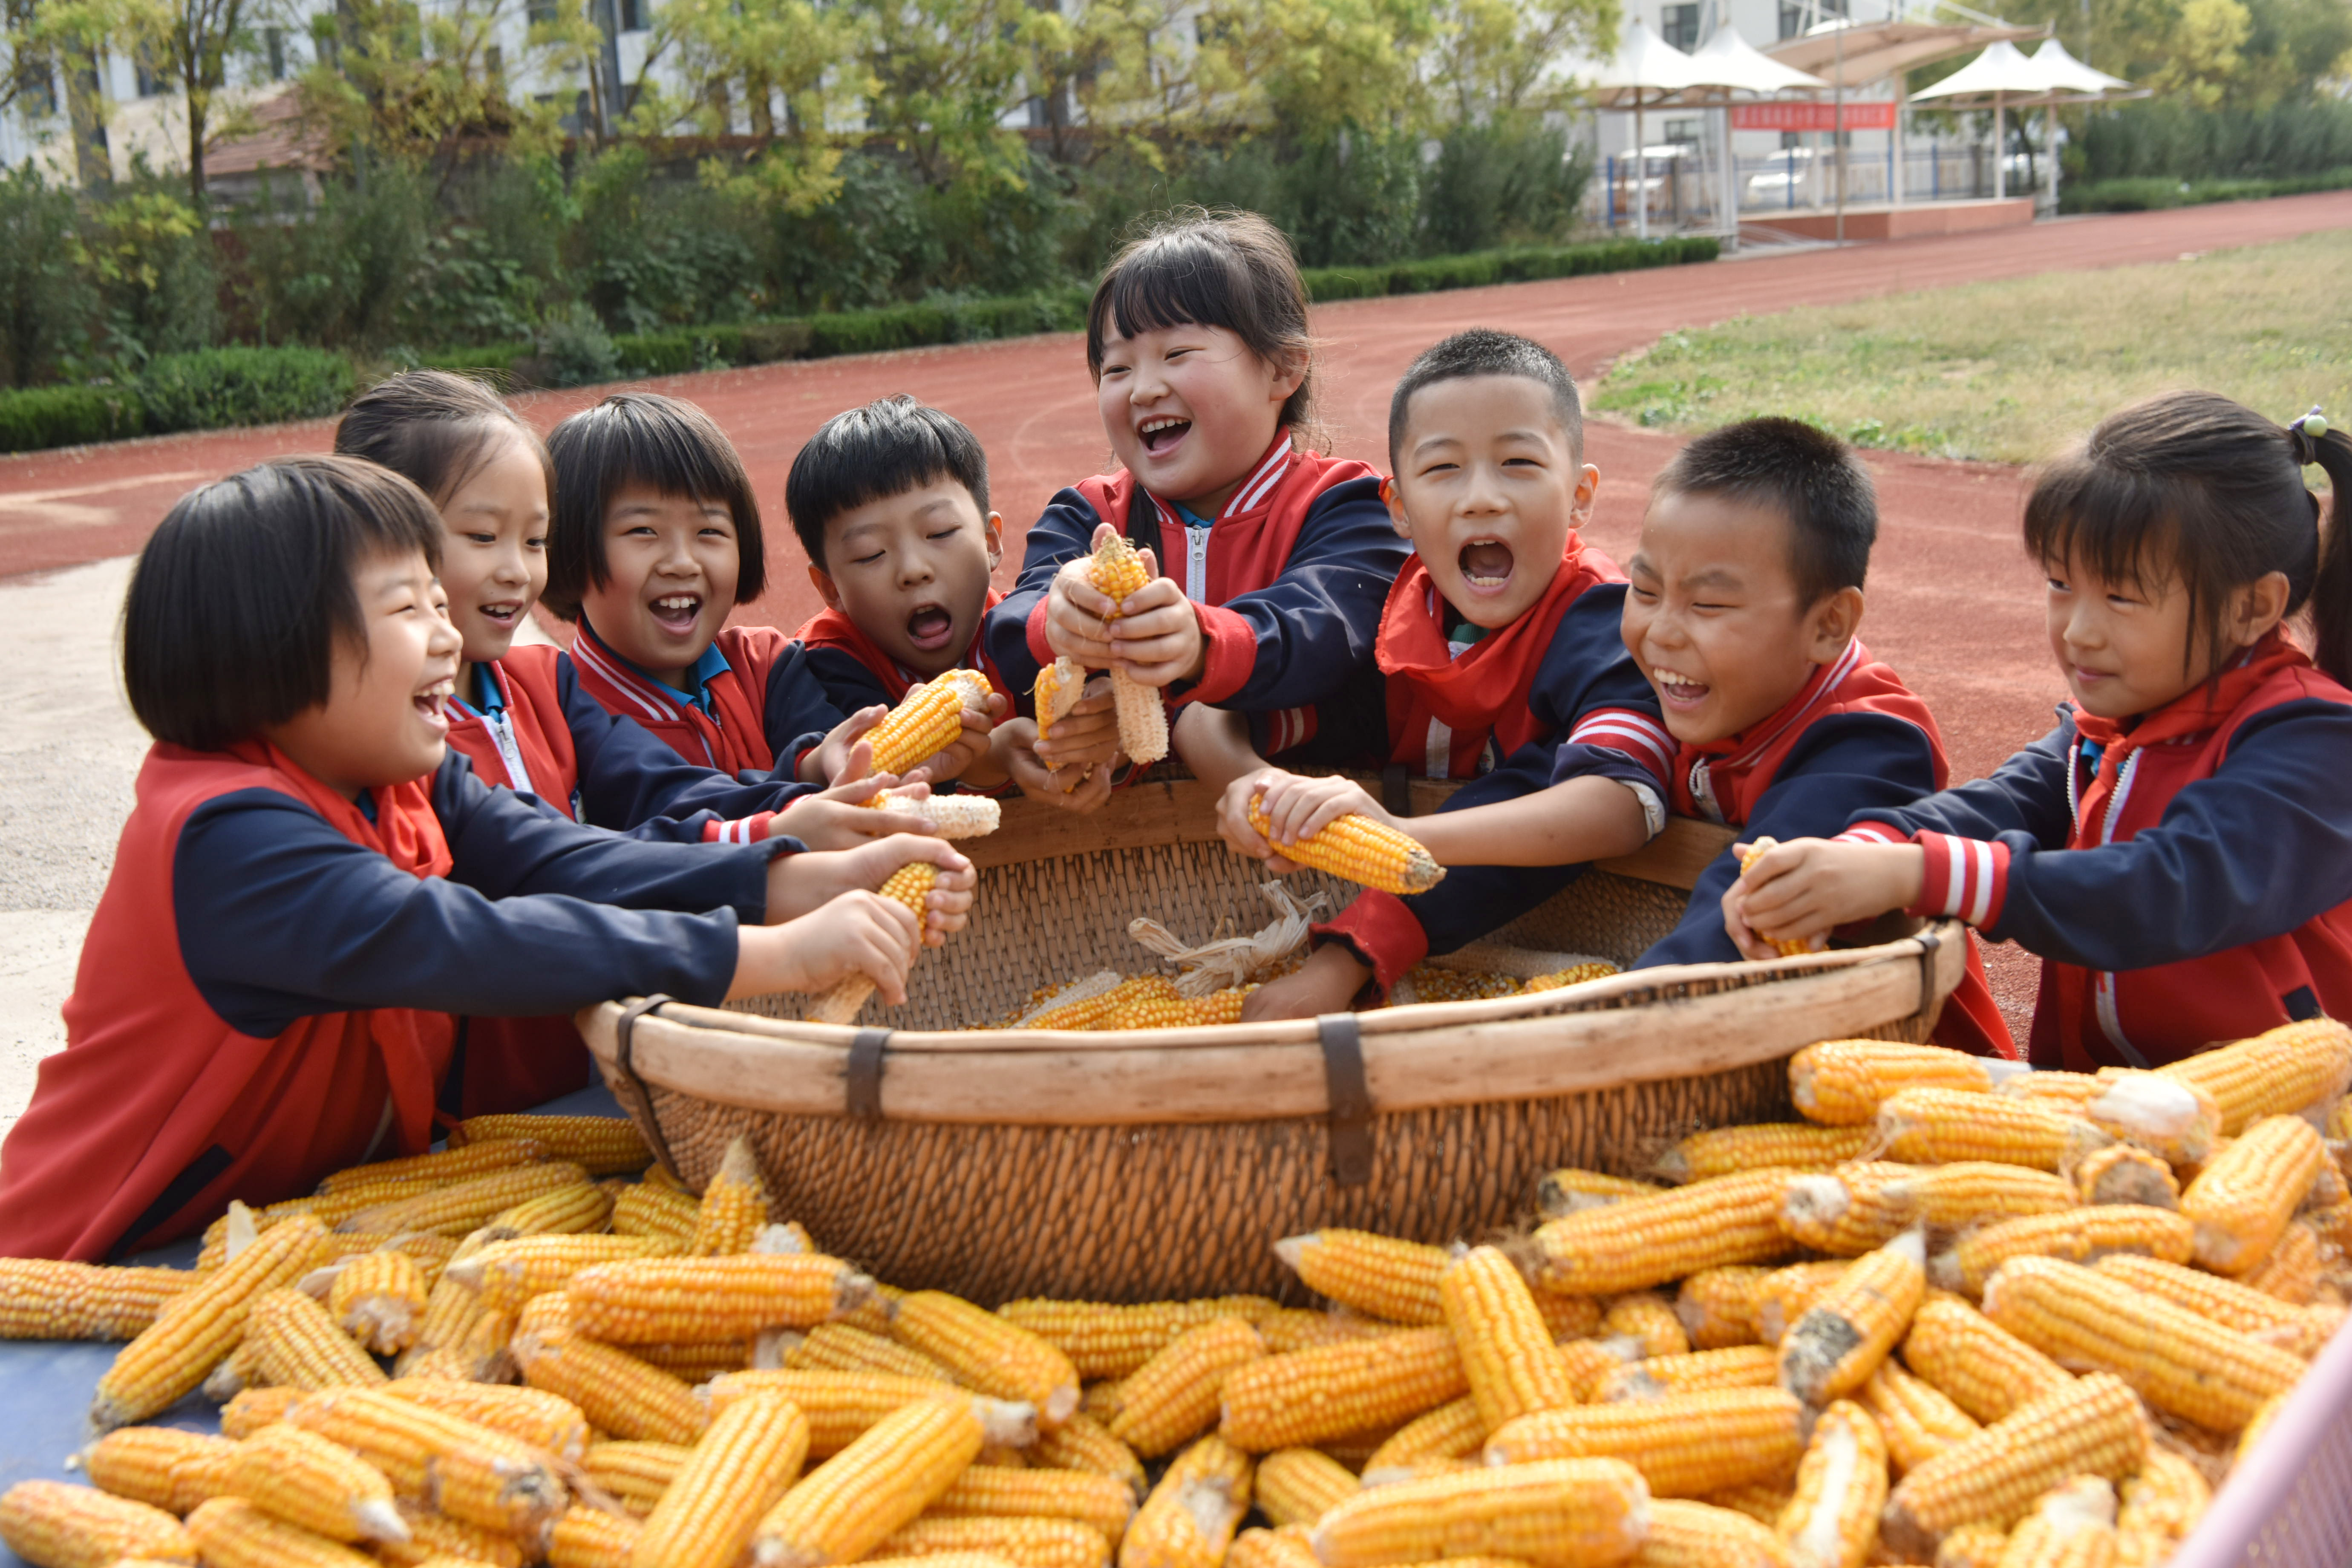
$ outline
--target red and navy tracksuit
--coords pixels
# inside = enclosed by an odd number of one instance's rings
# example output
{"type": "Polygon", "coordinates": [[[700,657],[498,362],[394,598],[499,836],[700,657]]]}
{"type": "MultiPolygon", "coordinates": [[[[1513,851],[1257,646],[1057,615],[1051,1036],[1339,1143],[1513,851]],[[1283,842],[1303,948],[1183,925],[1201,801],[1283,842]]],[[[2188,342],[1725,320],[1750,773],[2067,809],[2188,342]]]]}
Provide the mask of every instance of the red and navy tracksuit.
{"type": "Polygon", "coordinates": [[[845,717],[828,703],[822,687],[807,669],[805,649],[773,628],[751,626],[724,627],[688,673],[694,688],[683,691],[656,681],[604,643],[583,616],[566,658],[576,668],[579,687],[609,713],[632,720],[671,747],[688,763],[730,774],[775,774],[781,783],[795,779],[800,761],[845,717]]]}
{"type": "Polygon", "coordinates": [[[2295,1019],[2352,1015],[2352,694],[2275,632],[2221,674],[2162,708],[2120,721],[2061,709],[2059,728],[1979,779],[1899,809],[1853,813],[1847,838],[1917,843],[1926,852],[1925,893],[1913,912],[1960,917],[1993,939],[2015,941],[2044,960],[2029,1052],[2037,1068],[2157,1065],[2295,1019]]]}
{"type": "MultiPolygon", "coordinates": [[[[833,708],[845,716],[877,704],[895,707],[923,677],[900,665],[842,613],[828,607],[809,619],[794,633],[794,640],[805,649],[805,666],[833,708]]],[[[985,616],[960,666],[976,669],[1000,692],[1006,691],[1001,672],[984,651],[985,616]]],[[[982,610],[992,610],[1004,595],[991,588],[982,610]]],[[[948,780],[933,786],[943,793],[960,788],[959,781],[948,780]]],[[[1008,782],[1002,793],[1018,793],[1008,782]]]]}
{"type": "MultiPolygon", "coordinates": [[[[1388,761],[1429,777],[1469,779],[1439,809],[1454,810],[1525,796],[1573,776],[1619,779],[1639,794],[1654,830],[1663,825],[1665,771],[1674,742],[1660,721],[1656,699],[1622,645],[1620,629],[1625,580],[1612,560],[1571,533],[1546,595],[1519,619],[1472,640],[1450,641],[1447,607],[1418,557],[1407,562],[1387,598],[1377,642],[1378,667],[1387,677],[1388,761]]],[[[1403,898],[1367,889],[1334,921],[1316,929],[1316,941],[1344,940],[1373,971],[1383,993],[1428,953],[1453,952],[1531,910],[1576,879],[1586,868],[1581,864],[1553,867],[1455,866],[1432,891],[1403,898]]]]}
{"type": "MultiPolygon", "coordinates": [[[[1835,660],[1821,667],[1783,708],[1738,735],[1703,745],[1679,745],[1673,765],[1673,807],[1675,812],[1739,827],[1743,840],[1831,837],[1858,812],[1908,805],[1943,787],[1948,770],[1937,727],[1927,705],[1856,639],[1835,660]]],[[[1738,961],[1741,956],[1725,929],[1720,901],[1740,873],[1738,857],[1728,848],[1700,874],[1681,923],[1637,960],[1635,967],[1738,961]]],[[[1983,1055],[2016,1054],[1984,977],[1980,957],[1971,942],[1965,975],[1943,1010],[1934,1037],[1937,1043],[1983,1055]]]]}
{"type": "Polygon", "coordinates": [[[1057,492],[1030,532],[1016,585],[985,618],[983,642],[1007,691],[1027,709],[1037,671],[1055,657],[1044,634],[1050,584],[1064,563],[1090,553],[1096,527],[1107,521],[1156,554],[1162,574],[1176,580],[1195,606],[1206,644],[1202,678],[1168,689],[1171,703],[1197,701],[1255,715],[1293,709],[1310,729],[1313,710],[1371,667],[1382,605],[1407,551],[1380,498],[1378,474],[1367,465],[1294,449],[1287,429],[1281,432],[1217,517],[1205,527],[1188,523],[1179,509],[1142,490],[1129,472],[1097,477],[1057,492]]]}
{"type": "Polygon", "coordinates": [[[434,774],[347,801],[259,740],[208,753],[160,743],[150,750],[66,1006],[67,1049],[41,1061],[35,1098],[0,1148],[0,1255],[97,1259],[194,1232],[235,1197],[258,1205],[309,1192],[325,1173],[375,1155],[422,1152],[459,1041],[459,1017],[560,1014],[614,996],[660,992],[711,1005],[724,1000],[737,960],[737,923],[764,918],[769,861],[801,846],[786,837],[742,847],[650,843],[580,826],[477,779],[466,759],[452,752],[434,774]]]}

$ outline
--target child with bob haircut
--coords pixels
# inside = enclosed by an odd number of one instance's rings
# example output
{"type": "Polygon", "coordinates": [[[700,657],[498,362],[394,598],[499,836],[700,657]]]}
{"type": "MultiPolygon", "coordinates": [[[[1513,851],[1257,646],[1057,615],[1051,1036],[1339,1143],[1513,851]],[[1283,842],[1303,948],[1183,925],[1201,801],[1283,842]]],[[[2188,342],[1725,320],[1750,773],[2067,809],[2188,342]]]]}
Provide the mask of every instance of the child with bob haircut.
{"type": "MultiPolygon", "coordinates": [[[[1016,586],[987,617],[986,647],[1015,692],[1027,696],[1040,667],[1066,655],[1094,670],[1116,669],[1181,703],[1205,702],[1246,714],[1286,714],[1275,727],[1286,744],[1311,740],[1318,707],[1371,668],[1381,605],[1403,555],[1369,466],[1312,452],[1314,378],[1306,292],[1286,239],[1257,215],[1194,212],[1170,217],[1126,247],[1108,268],[1089,304],[1086,343],[1105,431],[1122,468],[1058,491],[1031,531],[1016,586]],[[1110,532],[1125,533],[1147,557],[1151,582],[1118,605],[1088,585],[1088,556],[1110,532]]],[[[1037,742],[1032,720],[1020,720],[1011,760],[1024,788],[1084,810],[1105,799],[1118,733],[1106,683],[1037,742]]]]}
{"type": "MultiPolygon", "coordinates": [[[[1819,834],[1843,826],[1857,809],[1908,805],[1942,786],[1948,773],[1938,731],[1927,707],[1858,641],[1867,565],[1878,526],[1874,484],[1850,447],[1838,437],[1790,418],[1756,418],[1696,437],[1657,475],[1629,574],[1622,640],[1652,684],[1676,746],[1670,774],[1675,811],[1741,828],[1749,838],[1819,834]]],[[[1727,931],[1724,898],[1738,879],[1738,855],[1727,849],[1702,871],[1678,928],[1638,959],[1635,967],[1779,956],[1727,931]]],[[[1966,977],[1942,1011],[1937,1042],[1981,1055],[2014,1054],[1971,943],[1966,977]]]]}
{"type": "Polygon", "coordinates": [[[467,755],[482,782],[530,794],[565,816],[606,828],[682,841],[750,842],[772,832],[796,837],[814,848],[846,848],[878,832],[874,814],[849,804],[872,793],[873,784],[853,785],[838,802],[787,779],[742,784],[724,773],[692,764],[631,719],[610,713],[583,689],[572,660],[548,644],[514,646],[514,637],[546,586],[552,466],[536,433],[481,382],[445,372],[421,369],[391,376],[357,397],[336,426],[335,451],[376,462],[415,482],[440,510],[446,530],[440,580],[465,645],[450,712],[449,745],[467,755]]]}
{"type": "Polygon", "coordinates": [[[963,922],[974,880],[969,862],[940,840],[900,834],[848,852],[800,854],[793,839],[716,847],[638,841],[581,826],[480,781],[446,745],[446,711],[463,647],[433,575],[444,530],[429,500],[404,478],[348,458],[296,458],[265,463],[184,497],[143,549],[125,604],[123,666],[131,708],[154,737],[65,1011],[68,1046],[42,1062],[33,1102],[0,1148],[0,1254],[94,1259],[190,1233],[234,1196],[257,1205],[307,1192],[331,1169],[425,1147],[458,1014],[546,1016],[622,995],[662,992],[711,1005],[734,995],[820,988],[855,972],[897,998],[918,944],[963,922]],[[924,922],[866,890],[918,859],[943,869],[924,922]]]}
{"type": "MultiPolygon", "coordinates": [[[[809,558],[808,574],[825,607],[797,630],[810,672],[839,715],[899,703],[912,686],[959,668],[976,668],[1001,688],[1001,675],[985,653],[981,637],[984,616],[1003,597],[989,583],[1001,554],[1003,519],[990,508],[986,454],[969,428],[951,416],[902,394],[835,415],[796,454],[786,481],[786,503],[792,524],[809,558]]],[[[959,779],[969,789],[996,791],[1009,778],[994,721],[1010,710],[1007,699],[995,695],[980,712],[966,709],[962,738],[922,765],[933,784],[959,779]]]]}
{"type": "Polygon", "coordinates": [[[2023,513],[2024,544],[2045,569],[2049,645],[2072,693],[2054,731],[1980,779],[1894,810],[1860,810],[1839,837],[1787,843],[1760,856],[1724,906],[1735,933],[1801,938],[1888,910],[1960,918],[2043,959],[2029,1055],[2035,1067],[2155,1066],[2296,1019],[2352,1016],[2352,562],[2345,532],[2352,445],[2315,410],[2285,427],[2218,394],[2179,391],[2116,413],[2041,474],[2023,513]],[[2335,496],[2331,526],[2303,477],[2312,464],[2325,470],[2335,496]],[[2308,608],[2315,658],[2287,639],[2285,622],[2308,608]]]}
{"type": "Polygon", "coordinates": [[[653,394],[623,392],[561,422],[547,442],[556,475],[547,603],[579,628],[570,651],[583,689],[610,712],[633,719],[690,763],[730,773],[769,773],[808,784],[848,778],[856,736],[884,716],[877,711],[844,725],[806,667],[804,650],[771,627],[725,626],[734,606],[756,600],[766,586],[761,513],[739,455],[713,421],[691,404],[653,394]]]}
{"type": "MultiPolygon", "coordinates": [[[[1217,764],[1234,781],[1221,799],[1220,827],[1232,847],[1291,870],[1278,850],[1354,811],[1417,837],[1450,872],[1437,889],[1404,899],[1369,889],[1315,935],[1307,964],[1251,994],[1245,1017],[1308,1016],[1349,1008],[1369,979],[1384,994],[1428,953],[1452,952],[1518,917],[1576,879],[1590,861],[1637,850],[1664,824],[1665,764],[1673,748],[1650,690],[1618,637],[1625,579],[1609,557],[1582,542],[1600,477],[1583,459],[1581,410],[1572,377],[1554,353],[1524,337],[1481,328],[1456,334],[1420,354],[1392,392],[1388,438],[1394,478],[1383,488],[1394,530],[1414,551],[1388,595],[1376,652],[1386,683],[1386,763],[1431,777],[1468,779],[1433,816],[1396,819],[1353,781],[1217,764]],[[1271,844],[1248,821],[1254,800],[1269,818],[1271,844]]],[[[1189,727],[1220,716],[1197,708],[1184,717],[1189,727]]]]}

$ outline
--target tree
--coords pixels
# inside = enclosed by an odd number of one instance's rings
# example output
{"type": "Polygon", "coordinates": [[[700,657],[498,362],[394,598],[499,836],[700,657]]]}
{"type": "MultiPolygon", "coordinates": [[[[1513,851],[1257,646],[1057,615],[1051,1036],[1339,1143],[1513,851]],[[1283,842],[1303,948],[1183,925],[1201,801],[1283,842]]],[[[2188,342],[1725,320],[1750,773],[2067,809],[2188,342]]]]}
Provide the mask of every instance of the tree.
{"type": "MultiPolygon", "coordinates": [[[[436,163],[444,184],[459,164],[459,151],[468,141],[505,144],[519,137],[552,142],[551,116],[520,110],[509,95],[507,70],[495,41],[507,15],[506,0],[439,0],[429,12],[412,0],[340,0],[336,11],[314,20],[319,58],[299,82],[306,120],[340,149],[362,158],[381,157],[419,173],[436,163]]],[[[557,47],[541,39],[536,52],[552,54],[557,47]]]]}
{"type": "Polygon", "coordinates": [[[1070,22],[1055,11],[1034,7],[1024,0],[869,0],[859,40],[868,94],[865,106],[866,123],[903,152],[927,183],[939,189],[969,182],[1022,182],[1027,163],[1024,140],[1003,121],[1045,86],[1039,64],[1066,57],[1073,41],[1070,22]]]}
{"type": "Polygon", "coordinates": [[[839,104],[865,98],[873,88],[856,58],[857,27],[844,11],[802,0],[667,0],[659,12],[646,59],[668,53],[686,84],[686,102],[665,108],[652,102],[650,82],[641,88],[640,108],[716,138],[731,132],[739,107],[751,135],[766,144],[740,158],[714,157],[704,163],[704,180],[730,194],[799,215],[829,202],[839,190],[840,138],[834,130],[839,104]]]}
{"type": "Polygon", "coordinates": [[[101,41],[140,58],[157,78],[172,82],[178,89],[186,121],[187,175],[192,202],[201,210],[205,203],[205,154],[213,138],[229,127],[215,100],[228,84],[234,63],[257,53],[257,26],[275,17],[277,0],[48,0],[39,7],[43,33],[95,49],[101,41]]]}
{"type": "Polygon", "coordinates": [[[1445,116],[1455,125],[1469,124],[1486,116],[1559,107],[1568,97],[1571,86],[1557,74],[1556,63],[1566,54],[1606,59],[1617,46],[1618,7],[1612,0],[1449,0],[1435,10],[1433,38],[1423,66],[1427,89],[1444,102],[1445,116]]]}

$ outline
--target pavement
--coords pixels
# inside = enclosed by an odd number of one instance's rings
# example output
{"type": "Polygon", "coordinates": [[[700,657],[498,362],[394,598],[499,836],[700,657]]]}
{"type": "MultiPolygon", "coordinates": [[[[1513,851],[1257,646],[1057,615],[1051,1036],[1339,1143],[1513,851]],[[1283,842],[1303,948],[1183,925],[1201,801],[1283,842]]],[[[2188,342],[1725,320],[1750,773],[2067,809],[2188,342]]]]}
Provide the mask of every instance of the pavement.
{"type": "MultiPolygon", "coordinates": [[[[331,423],[315,421],[0,458],[0,683],[14,720],[0,741],[0,1131],[22,1108],[37,1058],[63,1043],[55,1007],[71,987],[70,964],[110,861],[144,741],[121,699],[114,636],[128,562],[175,498],[194,485],[269,456],[328,449],[331,423]]],[[[1503,325],[1546,342],[1588,385],[1614,358],[1667,331],[1781,309],[2055,270],[2126,266],[2352,226],[2352,192],[2221,206],[2080,218],[1965,236],[1756,254],[1725,263],[1333,304],[1314,314],[1328,449],[1381,465],[1388,390],[1414,353],[1447,332],[1475,324],[1503,325]]],[[[2042,640],[2036,573],[2016,542],[2024,476],[2009,467],[1871,454],[1883,514],[1863,638],[1933,704],[1958,779],[1977,776],[2047,728],[2058,689],[2042,640]]],[[[771,591],[736,618],[792,628],[818,606],[780,502],[790,458],[820,422],[841,408],[906,390],[969,422],[989,451],[994,503],[1012,523],[1003,582],[1018,567],[1020,531],[1058,486],[1111,466],[1076,336],[1055,336],[664,377],[651,386],[700,403],[735,440],[764,503],[771,591]]],[[[1678,444],[1665,434],[1594,421],[1587,445],[1604,479],[1592,538],[1613,554],[1631,548],[1650,480],[1678,444]]],[[[1990,953],[1996,988],[2014,1017],[2030,1006],[2035,963],[2011,949],[1990,953]]],[[[604,395],[602,388],[520,397],[518,404],[542,429],[604,395]]]]}

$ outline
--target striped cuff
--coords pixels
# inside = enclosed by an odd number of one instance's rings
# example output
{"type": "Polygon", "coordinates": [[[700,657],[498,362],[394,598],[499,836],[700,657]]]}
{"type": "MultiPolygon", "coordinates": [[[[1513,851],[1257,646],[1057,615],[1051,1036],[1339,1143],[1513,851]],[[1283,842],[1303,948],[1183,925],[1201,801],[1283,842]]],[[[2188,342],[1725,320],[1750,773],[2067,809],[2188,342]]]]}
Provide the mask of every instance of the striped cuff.
{"type": "Polygon", "coordinates": [[[2010,858],[2009,847],[1998,841],[1981,841],[1923,831],[1913,839],[1925,853],[1925,878],[1921,900],[1906,912],[1918,916],[1956,917],[1982,931],[1997,924],[2002,912],[2010,858]]]}
{"type": "Polygon", "coordinates": [[[1317,731],[1317,710],[1310,705],[1249,714],[1248,720],[1260,757],[1270,758],[1312,741],[1317,731]]]}
{"type": "Polygon", "coordinates": [[[724,820],[714,819],[704,824],[703,842],[747,845],[759,843],[767,837],[770,826],[777,814],[773,812],[761,812],[742,819],[724,820]]]}
{"type": "Polygon", "coordinates": [[[1565,740],[1564,744],[1585,744],[1609,748],[1631,756],[1654,776],[1662,788],[1668,787],[1677,744],[1657,718],[1636,709],[1595,709],[1579,719],[1565,740]]]}
{"type": "Polygon", "coordinates": [[[1371,967],[1384,996],[1408,971],[1428,955],[1430,940],[1416,916],[1399,898],[1373,889],[1366,889],[1334,921],[1311,927],[1312,945],[1320,947],[1326,941],[1339,940],[1353,949],[1360,961],[1371,967]]]}
{"type": "Polygon", "coordinates": [[[1913,840],[1909,832],[1884,824],[1865,822],[1854,825],[1836,836],[1832,842],[1865,843],[1896,845],[1909,844],[1913,840]]]}

